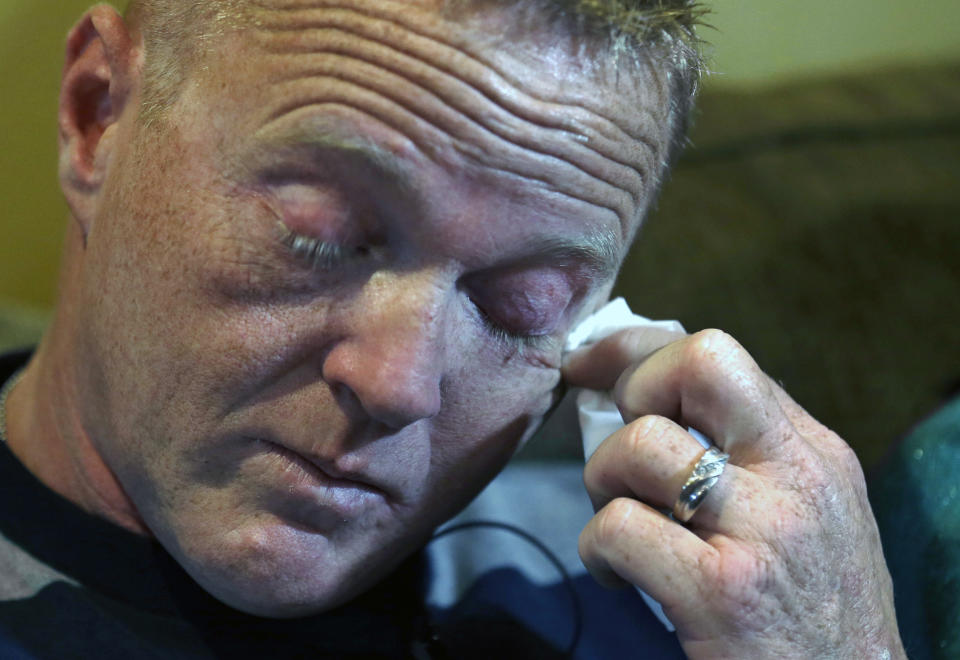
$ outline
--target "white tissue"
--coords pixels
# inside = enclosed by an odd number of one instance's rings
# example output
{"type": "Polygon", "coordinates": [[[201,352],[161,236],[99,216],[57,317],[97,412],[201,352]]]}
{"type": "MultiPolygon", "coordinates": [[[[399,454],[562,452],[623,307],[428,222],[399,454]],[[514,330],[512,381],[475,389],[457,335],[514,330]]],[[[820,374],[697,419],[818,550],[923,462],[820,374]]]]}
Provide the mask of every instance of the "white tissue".
{"type": "MultiPolygon", "coordinates": [[[[684,327],[677,321],[655,321],[632,313],[624,298],[616,298],[580,323],[568,336],[565,346],[565,353],[586,345],[594,343],[620,330],[640,326],[684,333],[684,327]]],[[[585,457],[589,459],[602,441],[625,424],[615,404],[608,393],[590,390],[582,390],[578,395],[577,404],[585,457]]]]}
{"type": "MultiPolygon", "coordinates": [[[[566,352],[594,343],[620,330],[635,327],[643,327],[682,332],[686,331],[678,321],[655,321],[632,313],[624,299],[618,297],[586,319],[569,334],[565,347],[566,352]]],[[[577,398],[577,406],[585,457],[587,461],[603,441],[625,424],[618,409],[608,392],[581,390],[577,398]]],[[[675,628],[666,616],[660,604],[641,590],[637,589],[649,607],[670,632],[675,628]]],[[[694,429],[688,429],[704,447],[709,447],[711,442],[694,429]]]]}

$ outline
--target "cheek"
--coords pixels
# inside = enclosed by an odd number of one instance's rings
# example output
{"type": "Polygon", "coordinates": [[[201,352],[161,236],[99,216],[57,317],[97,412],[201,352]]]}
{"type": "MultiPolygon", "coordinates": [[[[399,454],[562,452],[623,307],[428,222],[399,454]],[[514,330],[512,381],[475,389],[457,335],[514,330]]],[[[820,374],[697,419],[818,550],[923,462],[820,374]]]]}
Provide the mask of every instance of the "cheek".
{"type": "Polygon", "coordinates": [[[490,339],[483,330],[472,329],[471,324],[465,323],[448,348],[447,354],[454,353],[456,361],[449,372],[442,391],[445,410],[461,423],[475,424],[477,429],[496,430],[520,418],[541,415],[551,404],[551,394],[560,381],[559,360],[554,365],[553,352],[559,359],[560,349],[553,350],[552,344],[543,347],[521,346],[506,346],[490,339]]]}
{"type": "Polygon", "coordinates": [[[511,456],[522,436],[532,422],[541,417],[553,402],[553,392],[559,382],[559,372],[554,369],[532,367],[525,363],[503,365],[497,360],[478,360],[474,367],[461,370],[459,378],[451,379],[449,387],[444,391],[444,411],[435,422],[442,437],[449,439],[434,448],[441,453],[456,451],[463,453],[479,452],[511,456]]]}
{"type": "Polygon", "coordinates": [[[432,437],[429,481],[429,507],[436,510],[438,522],[447,519],[464,507],[512,458],[528,429],[551,404],[550,392],[557,380],[548,370],[526,370],[537,372],[520,379],[505,378],[503,374],[483,374],[479,370],[473,372],[474,378],[452,389],[445,401],[445,410],[434,422],[432,437]]]}

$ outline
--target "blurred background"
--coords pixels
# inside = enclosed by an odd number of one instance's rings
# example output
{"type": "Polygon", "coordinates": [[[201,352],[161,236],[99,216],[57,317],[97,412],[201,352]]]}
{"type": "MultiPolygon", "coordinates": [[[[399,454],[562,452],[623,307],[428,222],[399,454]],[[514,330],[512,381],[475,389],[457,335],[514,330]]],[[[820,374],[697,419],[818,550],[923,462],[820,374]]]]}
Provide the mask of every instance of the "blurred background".
{"type": "MultiPolygon", "coordinates": [[[[705,82],[690,144],[629,260],[617,288],[636,310],[652,317],[679,318],[689,330],[720,326],[738,337],[802,405],[846,438],[869,467],[893,441],[953,392],[960,381],[960,41],[960,1],[943,0],[909,3],[899,0],[809,0],[803,4],[773,0],[717,0],[704,35],[710,44],[712,74],[705,82]]],[[[85,0],[0,0],[0,111],[5,128],[0,133],[0,348],[34,341],[54,300],[56,271],[66,211],[56,184],[56,104],[64,34],[89,3],[85,0]]]]}

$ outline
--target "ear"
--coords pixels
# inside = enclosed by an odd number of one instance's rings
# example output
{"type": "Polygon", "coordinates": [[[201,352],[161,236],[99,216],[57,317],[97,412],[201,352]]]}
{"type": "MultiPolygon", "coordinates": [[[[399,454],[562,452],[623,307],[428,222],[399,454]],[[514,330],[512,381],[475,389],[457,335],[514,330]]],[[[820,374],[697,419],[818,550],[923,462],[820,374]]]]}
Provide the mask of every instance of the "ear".
{"type": "Polygon", "coordinates": [[[134,83],[139,75],[137,59],[129,29],[115,9],[106,5],[98,5],[87,12],[69,33],[66,48],[66,58],[61,86],[58,117],[59,137],[59,174],[61,187],[74,218],[80,225],[84,240],[90,231],[96,207],[115,142],[118,122],[133,95],[134,83]]]}

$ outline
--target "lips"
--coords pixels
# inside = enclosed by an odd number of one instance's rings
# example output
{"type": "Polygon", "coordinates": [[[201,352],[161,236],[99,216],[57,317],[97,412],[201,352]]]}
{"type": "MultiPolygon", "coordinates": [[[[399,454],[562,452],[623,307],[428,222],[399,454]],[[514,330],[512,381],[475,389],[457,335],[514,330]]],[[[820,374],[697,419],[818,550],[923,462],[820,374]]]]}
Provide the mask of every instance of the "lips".
{"type": "Polygon", "coordinates": [[[257,438],[267,449],[271,453],[278,455],[297,466],[312,476],[326,487],[333,488],[353,488],[368,491],[372,494],[385,496],[386,492],[367,476],[359,472],[342,470],[336,467],[334,462],[321,460],[310,455],[296,451],[282,444],[263,438],[257,438]]]}
{"type": "Polygon", "coordinates": [[[255,444],[255,454],[269,460],[257,462],[263,484],[267,486],[261,504],[280,517],[300,527],[322,533],[329,532],[381,510],[388,497],[387,493],[366,476],[359,473],[342,471],[323,461],[313,460],[306,455],[262,436],[244,436],[255,444]]]}

